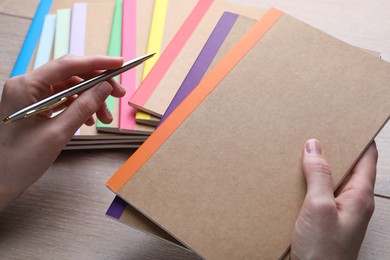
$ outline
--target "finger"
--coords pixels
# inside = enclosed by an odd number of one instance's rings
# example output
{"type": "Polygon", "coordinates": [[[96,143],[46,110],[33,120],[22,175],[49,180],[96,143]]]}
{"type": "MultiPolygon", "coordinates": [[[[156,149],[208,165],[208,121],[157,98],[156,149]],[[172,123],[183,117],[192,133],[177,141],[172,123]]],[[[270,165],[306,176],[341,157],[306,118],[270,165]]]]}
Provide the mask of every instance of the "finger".
{"type": "Polygon", "coordinates": [[[103,103],[101,107],[100,107],[96,113],[97,118],[102,122],[102,123],[107,124],[111,123],[113,119],[113,117],[111,113],[107,107],[106,103],[103,103]]]}
{"type": "Polygon", "coordinates": [[[107,82],[103,82],[98,84],[94,87],[84,92],[75,99],[72,104],[70,104],[68,108],[58,116],[55,118],[54,127],[59,127],[65,131],[71,137],[77,130],[80,127],[95,113],[103,104],[106,98],[108,97],[112,90],[112,86],[107,82]]]}
{"type": "Polygon", "coordinates": [[[103,70],[92,70],[94,71],[89,71],[85,73],[84,73],[77,75],[81,78],[85,79],[89,79],[96,76],[101,73],[105,71],[103,70]]]}
{"type": "Polygon", "coordinates": [[[58,82],[54,84],[52,84],[53,91],[56,93],[60,92],[61,91],[65,90],[73,86],[74,86],[84,80],[81,77],[75,76],[70,77],[70,78],[63,81],[58,82]]]}
{"type": "MultiPolygon", "coordinates": [[[[107,80],[113,87],[113,91],[112,91],[111,95],[115,97],[122,97],[125,95],[126,91],[118,82],[119,82],[119,77],[115,77],[107,80]]],[[[79,75],[80,78],[85,79],[89,79],[97,75],[103,71],[96,71],[93,73],[88,73],[83,75],[79,75]]]]}
{"type": "MultiPolygon", "coordinates": [[[[82,82],[84,78],[76,76],[74,76],[70,78],[61,82],[55,83],[57,84],[52,85],[55,94],[61,91],[62,91],[82,82]]],[[[106,80],[113,86],[113,90],[111,94],[112,96],[117,97],[122,97],[125,95],[126,91],[117,81],[113,79],[106,80]]]]}
{"type": "Polygon", "coordinates": [[[113,91],[111,93],[112,96],[117,97],[119,98],[124,96],[126,93],[125,87],[124,89],[121,84],[118,83],[118,81],[112,78],[107,81],[112,85],[113,89],[113,91]]]}
{"type": "MultiPolygon", "coordinates": [[[[94,77],[104,72],[106,70],[92,70],[94,71],[89,71],[86,73],[78,74],[77,76],[81,79],[89,79],[94,77]]],[[[118,82],[119,80],[119,76],[116,76],[111,79],[114,79],[118,82]]]]}
{"type": "Polygon", "coordinates": [[[345,192],[349,190],[355,190],[371,194],[374,190],[376,175],[376,168],[378,157],[378,153],[375,141],[370,144],[368,148],[353,168],[347,179],[343,183],[343,185],[337,190],[337,194],[345,192]]]}
{"type": "Polygon", "coordinates": [[[88,126],[93,126],[95,123],[95,119],[92,117],[88,118],[87,120],[84,124],[88,126]]]}
{"type": "Polygon", "coordinates": [[[80,75],[98,70],[106,70],[119,68],[123,63],[123,58],[119,57],[99,56],[101,55],[91,56],[80,56],[66,55],[62,57],[40,67],[34,71],[29,74],[29,79],[34,82],[38,82],[43,85],[51,85],[61,81],[63,81],[75,75],[80,75]]]}
{"type": "MultiPolygon", "coordinates": [[[[100,73],[95,73],[93,74],[85,75],[73,76],[70,78],[52,85],[55,94],[56,93],[57,93],[82,82],[83,80],[92,78],[93,77],[100,73]]],[[[113,86],[113,90],[111,94],[111,95],[115,97],[123,97],[127,91],[113,78],[106,80],[113,86]]]]}
{"type": "Polygon", "coordinates": [[[67,108],[78,96],[79,95],[76,95],[68,97],[66,101],[57,106],[53,108],[53,112],[55,112],[55,113],[59,111],[61,111],[67,108]]]}
{"type": "MultiPolygon", "coordinates": [[[[102,107],[97,111],[97,115],[99,120],[108,124],[112,121],[112,115],[110,111],[107,108],[106,104],[104,103],[102,107]]],[[[121,87],[122,86],[113,79],[111,79],[106,82],[109,82],[113,88],[113,90],[111,93],[111,95],[116,97],[120,97],[124,96],[125,92],[125,90],[121,87]],[[115,95],[112,93],[116,90],[117,93],[115,95]]],[[[75,95],[68,98],[67,101],[58,106],[53,109],[53,113],[54,112],[60,111],[66,108],[76,99],[78,95],[75,95]]],[[[82,80],[77,77],[73,77],[73,78],[68,80],[67,82],[76,81],[80,81],[82,80]]],[[[92,122],[91,119],[90,122],[92,122]]],[[[94,124],[93,122],[92,125],[94,124]]]]}
{"type": "Polygon", "coordinates": [[[330,168],[323,154],[321,144],[316,139],[311,139],[306,142],[303,151],[302,164],[303,172],[305,176],[307,184],[307,196],[316,199],[334,200],[332,178],[330,168]]]}

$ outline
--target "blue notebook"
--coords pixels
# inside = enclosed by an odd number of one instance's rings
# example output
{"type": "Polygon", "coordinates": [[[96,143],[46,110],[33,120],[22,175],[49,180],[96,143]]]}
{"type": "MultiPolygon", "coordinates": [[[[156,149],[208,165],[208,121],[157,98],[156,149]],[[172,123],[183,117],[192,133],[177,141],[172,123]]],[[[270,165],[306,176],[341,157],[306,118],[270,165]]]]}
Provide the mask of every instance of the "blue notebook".
{"type": "Polygon", "coordinates": [[[10,77],[12,77],[24,74],[26,72],[35,49],[40,37],[40,36],[44,22],[45,16],[49,13],[53,0],[41,0],[38,6],[35,14],[22,46],[10,77]]]}

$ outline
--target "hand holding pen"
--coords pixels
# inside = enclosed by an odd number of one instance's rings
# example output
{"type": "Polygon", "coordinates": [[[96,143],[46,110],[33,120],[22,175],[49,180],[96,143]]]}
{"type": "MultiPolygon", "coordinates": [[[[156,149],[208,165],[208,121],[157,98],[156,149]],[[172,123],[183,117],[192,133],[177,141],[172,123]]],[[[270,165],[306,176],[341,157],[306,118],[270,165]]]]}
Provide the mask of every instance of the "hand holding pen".
{"type": "Polygon", "coordinates": [[[125,62],[122,67],[114,70],[108,70],[99,74],[92,78],[83,81],[67,89],[63,90],[35,103],[32,104],[15,112],[7,117],[3,119],[3,123],[5,124],[19,120],[27,117],[47,111],[59,106],[67,101],[75,95],[90,88],[98,83],[103,82],[101,81],[109,80],[113,77],[118,75],[142,63],[146,60],[152,57],[156,53],[152,53],[134,59],[129,61],[125,62]]]}
{"type": "Polygon", "coordinates": [[[61,104],[51,101],[34,108],[39,114],[17,121],[18,117],[11,116],[25,109],[42,101],[48,98],[58,97],[58,93],[66,92],[81,82],[87,82],[103,72],[118,69],[123,65],[123,58],[119,58],[103,56],[96,56],[78,57],[69,55],[53,61],[31,72],[7,80],[3,89],[0,107],[0,116],[14,123],[0,125],[0,177],[1,181],[0,186],[0,211],[21,194],[24,190],[41,177],[54,161],[61,151],[77,130],[84,124],[93,124],[93,116],[96,112],[97,118],[104,123],[111,123],[112,117],[105,104],[105,99],[110,95],[121,98],[126,92],[118,83],[111,79],[99,83],[93,87],[78,90],[67,96],[67,100],[61,104]],[[51,118],[51,111],[64,110],[58,115],[51,118]],[[50,110],[44,112],[45,108],[50,110]]]}

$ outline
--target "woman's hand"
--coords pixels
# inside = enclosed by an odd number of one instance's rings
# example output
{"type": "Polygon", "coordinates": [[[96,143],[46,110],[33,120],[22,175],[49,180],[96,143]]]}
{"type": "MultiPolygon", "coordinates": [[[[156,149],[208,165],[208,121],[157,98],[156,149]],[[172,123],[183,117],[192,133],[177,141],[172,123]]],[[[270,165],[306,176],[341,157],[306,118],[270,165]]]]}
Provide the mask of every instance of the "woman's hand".
{"type": "Polygon", "coordinates": [[[324,156],[320,143],[316,140],[309,140],[304,146],[302,158],[302,166],[307,184],[307,193],[299,216],[296,222],[292,239],[291,254],[291,259],[356,259],[358,255],[370,219],[374,209],[374,194],[373,196],[376,172],[376,165],[378,156],[375,141],[370,145],[368,149],[355,166],[350,174],[334,195],[332,181],[331,170],[324,156]]]}
{"type": "MultiPolygon", "coordinates": [[[[112,122],[112,117],[105,104],[105,99],[110,95],[117,97],[122,97],[125,93],[123,88],[113,80],[100,83],[77,96],[73,97],[56,109],[64,111],[51,119],[52,110],[37,115],[4,125],[0,123],[0,212],[13,201],[27,188],[43,175],[75,133],[84,123],[91,126],[94,122],[93,117],[94,113],[102,122],[107,123],[112,122]]],[[[90,78],[105,70],[120,68],[123,63],[123,59],[118,57],[94,56],[79,57],[67,55],[26,74],[9,79],[5,84],[0,105],[0,119],[4,118],[20,109],[70,87],[86,79],[90,78]]]]}

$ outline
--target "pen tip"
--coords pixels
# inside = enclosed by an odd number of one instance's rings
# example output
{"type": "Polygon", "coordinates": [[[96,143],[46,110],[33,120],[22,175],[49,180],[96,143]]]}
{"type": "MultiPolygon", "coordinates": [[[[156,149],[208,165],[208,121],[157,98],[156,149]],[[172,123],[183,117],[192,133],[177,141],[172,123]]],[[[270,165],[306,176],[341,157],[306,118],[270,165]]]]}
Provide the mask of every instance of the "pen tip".
{"type": "Polygon", "coordinates": [[[11,122],[10,118],[7,117],[2,120],[3,124],[7,124],[11,122]]]}

